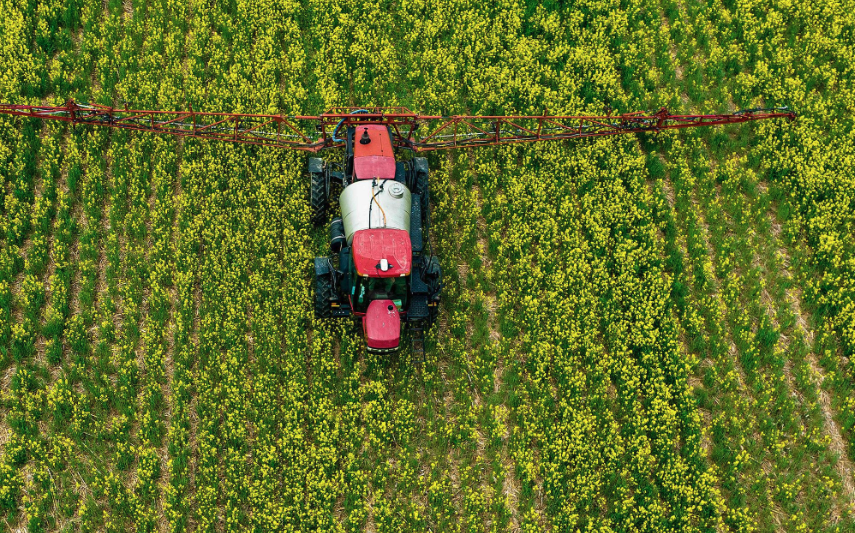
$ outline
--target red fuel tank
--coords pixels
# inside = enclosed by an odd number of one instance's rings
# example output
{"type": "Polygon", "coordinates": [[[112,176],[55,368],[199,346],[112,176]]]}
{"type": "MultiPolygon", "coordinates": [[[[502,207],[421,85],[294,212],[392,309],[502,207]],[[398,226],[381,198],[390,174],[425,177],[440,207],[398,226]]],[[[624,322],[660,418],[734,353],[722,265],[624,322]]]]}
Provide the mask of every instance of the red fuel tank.
{"type": "Polygon", "coordinates": [[[393,300],[374,300],[369,305],[363,318],[363,329],[368,349],[376,349],[387,350],[397,348],[400,342],[401,326],[400,316],[393,300]]]}

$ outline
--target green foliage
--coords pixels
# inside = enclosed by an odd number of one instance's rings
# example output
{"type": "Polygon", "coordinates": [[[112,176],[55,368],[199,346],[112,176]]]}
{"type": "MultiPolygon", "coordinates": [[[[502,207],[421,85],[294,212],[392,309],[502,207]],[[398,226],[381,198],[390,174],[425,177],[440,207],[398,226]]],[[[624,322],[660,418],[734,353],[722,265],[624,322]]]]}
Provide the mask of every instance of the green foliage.
{"type": "Polygon", "coordinates": [[[855,371],[849,359],[855,345],[852,220],[852,10],[830,0],[811,5],[788,2],[563,1],[245,2],[60,2],[3,3],[0,100],[21,103],[87,101],[147,108],[298,114],[344,105],[404,105],[423,113],[600,113],[607,102],[620,112],[650,109],[708,112],[786,103],[800,111],[800,120],[581,142],[493,148],[430,156],[433,239],[446,279],[440,324],[428,335],[427,363],[414,366],[406,350],[391,358],[366,354],[357,328],[312,319],[309,262],[326,251],[326,233],[310,230],[304,158],[293,153],[10,119],[0,120],[0,178],[5,183],[0,251],[0,368],[4,373],[0,513],[10,529],[105,531],[199,530],[446,531],[829,531],[855,528],[829,431],[837,426],[852,460],[855,371]]]}

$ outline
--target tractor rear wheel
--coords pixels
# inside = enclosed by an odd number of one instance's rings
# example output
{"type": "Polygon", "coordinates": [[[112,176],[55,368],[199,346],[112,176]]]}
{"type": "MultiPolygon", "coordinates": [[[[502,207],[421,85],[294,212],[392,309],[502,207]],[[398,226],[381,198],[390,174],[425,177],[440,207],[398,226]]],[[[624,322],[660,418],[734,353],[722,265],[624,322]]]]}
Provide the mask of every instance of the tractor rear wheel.
{"type": "Polygon", "coordinates": [[[316,276],[315,299],[315,318],[330,318],[332,315],[332,309],[330,301],[332,290],[332,284],[329,275],[316,276]]]}
{"type": "Polygon", "coordinates": [[[329,201],[329,185],[325,171],[316,172],[310,162],[310,170],[311,184],[310,199],[312,211],[312,222],[315,227],[319,227],[326,222],[327,212],[329,201]]]}
{"type": "Polygon", "coordinates": [[[425,271],[425,280],[429,288],[430,294],[438,298],[442,282],[442,274],[439,259],[437,256],[431,256],[425,271]]]}
{"type": "Polygon", "coordinates": [[[431,327],[435,322],[438,316],[439,312],[439,307],[437,306],[431,306],[429,308],[428,327],[431,327]]]}
{"type": "Polygon", "coordinates": [[[429,307],[429,315],[428,324],[431,325],[435,322],[439,312],[440,293],[442,286],[442,274],[438,256],[431,256],[425,271],[425,281],[428,285],[429,299],[431,303],[436,304],[429,307]]]}

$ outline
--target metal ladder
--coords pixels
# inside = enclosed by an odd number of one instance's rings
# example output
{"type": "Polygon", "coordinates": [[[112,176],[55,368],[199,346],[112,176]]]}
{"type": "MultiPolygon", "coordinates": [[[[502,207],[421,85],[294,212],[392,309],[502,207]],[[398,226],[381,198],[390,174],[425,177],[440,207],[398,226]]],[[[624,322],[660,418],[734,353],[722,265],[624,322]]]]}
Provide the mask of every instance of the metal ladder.
{"type": "Polygon", "coordinates": [[[425,339],[423,323],[419,321],[418,325],[413,325],[409,328],[409,332],[411,345],[412,362],[415,364],[423,364],[426,362],[425,349],[424,342],[425,344],[425,339]],[[419,359],[418,355],[422,356],[419,359]]]}

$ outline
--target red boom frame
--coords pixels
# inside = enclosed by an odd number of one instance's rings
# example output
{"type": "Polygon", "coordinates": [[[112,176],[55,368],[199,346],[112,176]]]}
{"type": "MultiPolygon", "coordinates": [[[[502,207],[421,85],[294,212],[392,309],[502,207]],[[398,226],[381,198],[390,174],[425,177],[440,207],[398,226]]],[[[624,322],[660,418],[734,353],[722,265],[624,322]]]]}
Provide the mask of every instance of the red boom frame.
{"type": "Polygon", "coordinates": [[[393,133],[393,143],[396,148],[408,148],[418,152],[457,148],[605,136],[737,123],[776,118],[794,119],[796,114],[786,108],[752,109],[729,114],[695,115],[672,115],[664,108],[653,114],[635,113],[598,116],[529,116],[471,116],[465,115],[443,116],[419,115],[404,107],[377,107],[373,108],[337,107],[317,116],[225,113],[186,111],[135,110],[92,104],[78,104],[70,99],[64,106],[31,106],[0,103],[0,114],[13,115],[130,130],[163,133],[187,137],[316,152],[345,145],[335,134],[340,127],[379,123],[388,125],[393,133]],[[416,133],[420,126],[431,126],[431,131],[423,136],[416,133]]]}

